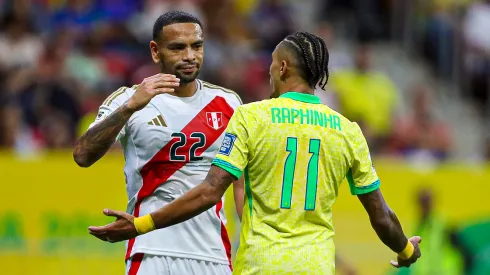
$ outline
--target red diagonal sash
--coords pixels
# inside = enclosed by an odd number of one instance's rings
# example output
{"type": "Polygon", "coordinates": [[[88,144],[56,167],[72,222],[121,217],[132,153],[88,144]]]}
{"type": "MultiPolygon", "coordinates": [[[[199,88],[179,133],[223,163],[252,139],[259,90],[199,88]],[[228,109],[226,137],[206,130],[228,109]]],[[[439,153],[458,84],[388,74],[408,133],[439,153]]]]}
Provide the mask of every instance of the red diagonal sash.
{"type": "MultiPolygon", "coordinates": [[[[226,127],[215,129],[208,125],[206,114],[208,112],[223,112],[223,125],[226,126],[234,112],[233,108],[229,106],[224,98],[217,96],[196,115],[180,132],[185,135],[188,142],[177,150],[177,154],[186,156],[185,161],[178,162],[170,161],[170,148],[180,139],[174,138],[169,142],[159,151],[153,157],[140,171],[143,181],[143,185],[137,195],[137,199],[133,216],[138,217],[142,200],[151,195],[160,185],[165,183],[174,173],[183,167],[188,163],[190,158],[189,153],[190,148],[197,139],[191,138],[191,134],[198,132],[203,133],[206,137],[204,146],[196,150],[196,155],[199,156],[217,140],[222,134],[226,127]]],[[[135,239],[131,239],[128,243],[128,247],[125,260],[129,259],[135,239]]]]}

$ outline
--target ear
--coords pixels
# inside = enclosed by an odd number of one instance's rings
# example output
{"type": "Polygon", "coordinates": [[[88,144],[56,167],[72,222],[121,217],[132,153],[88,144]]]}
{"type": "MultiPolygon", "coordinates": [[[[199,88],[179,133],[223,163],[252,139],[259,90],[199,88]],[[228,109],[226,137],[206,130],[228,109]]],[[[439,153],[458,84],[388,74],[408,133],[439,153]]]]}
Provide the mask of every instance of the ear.
{"type": "Polygon", "coordinates": [[[158,46],[157,42],[153,41],[150,41],[149,45],[151,53],[152,59],[155,64],[158,64],[160,62],[160,58],[158,54],[158,46]]]}
{"type": "Polygon", "coordinates": [[[289,69],[287,62],[284,60],[282,61],[281,62],[280,70],[279,74],[281,81],[283,81],[284,82],[287,77],[287,73],[289,69]]]}

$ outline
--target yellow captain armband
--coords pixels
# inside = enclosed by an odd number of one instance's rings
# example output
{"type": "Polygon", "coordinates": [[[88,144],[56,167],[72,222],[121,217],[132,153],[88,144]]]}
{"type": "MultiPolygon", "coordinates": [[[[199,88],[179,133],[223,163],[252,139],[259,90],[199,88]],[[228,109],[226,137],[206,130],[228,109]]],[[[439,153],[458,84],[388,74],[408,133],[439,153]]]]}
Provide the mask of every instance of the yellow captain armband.
{"type": "Polygon", "coordinates": [[[397,255],[402,259],[406,260],[413,256],[414,251],[414,247],[413,245],[409,240],[406,246],[403,251],[402,251],[397,255]]]}
{"type": "Polygon", "coordinates": [[[133,222],[138,234],[144,234],[154,230],[155,228],[155,226],[152,218],[150,214],[147,214],[147,215],[140,217],[135,218],[133,222]]]}

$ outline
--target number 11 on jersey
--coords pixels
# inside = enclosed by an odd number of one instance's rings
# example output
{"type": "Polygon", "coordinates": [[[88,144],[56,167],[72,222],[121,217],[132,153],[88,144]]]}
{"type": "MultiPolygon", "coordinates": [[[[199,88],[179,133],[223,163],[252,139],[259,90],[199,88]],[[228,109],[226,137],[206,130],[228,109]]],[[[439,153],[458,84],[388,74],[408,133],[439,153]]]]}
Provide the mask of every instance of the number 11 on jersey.
{"type": "MultiPolygon", "coordinates": [[[[291,209],[292,193],[298,149],[297,137],[288,137],[287,140],[286,150],[289,154],[286,160],[284,170],[282,191],[281,198],[281,208],[287,209],[291,209]]],[[[320,140],[318,139],[310,139],[309,146],[309,153],[312,154],[309,161],[307,171],[307,173],[305,203],[304,209],[310,211],[314,210],[315,206],[318,180],[318,166],[319,162],[320,140]]]]}

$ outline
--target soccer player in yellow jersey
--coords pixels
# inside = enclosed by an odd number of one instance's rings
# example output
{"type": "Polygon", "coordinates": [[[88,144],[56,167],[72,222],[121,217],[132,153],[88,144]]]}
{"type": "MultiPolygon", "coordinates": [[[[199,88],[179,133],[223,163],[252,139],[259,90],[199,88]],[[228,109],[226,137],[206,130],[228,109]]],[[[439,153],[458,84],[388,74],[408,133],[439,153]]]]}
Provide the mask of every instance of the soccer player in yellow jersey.
{"type": "Polygon", "coordinates": [[[215,205],[232,182],[245,174],[245,201],[242,218],[240,245],[236,258],[234,274],[335,274],[335,250],[333,241],[332,208],[338,194],[339,186],[346,176],[352,193],[357,195],[369,215],[372,226],[383,243],[398,254],[398,260],[390,262],[396,267],[409,266],[421,256],[418,236],[407,239],[396,216],[385,202],[379,188],[380,182],[372,164],[367,143],[358,125],[348,120],[320,102],[319,98],[313,95],[317,83],[322,89],[328,81],[328,51],[322,39],[310,33],[299,32],[286,37],[273,52],[270,70],[273,99],[244,105],[237,108],[227,127],[222,145],[204,182],[171,203],[143,217],[135,218],[126,213],[110,210],[103,211],[106,215],[118,217],[114,223],[100,227],[89,227],[90,233],[103,240],[114,242],[134,237],[152,230],[173,225],[197,215],[215,205]]]}

